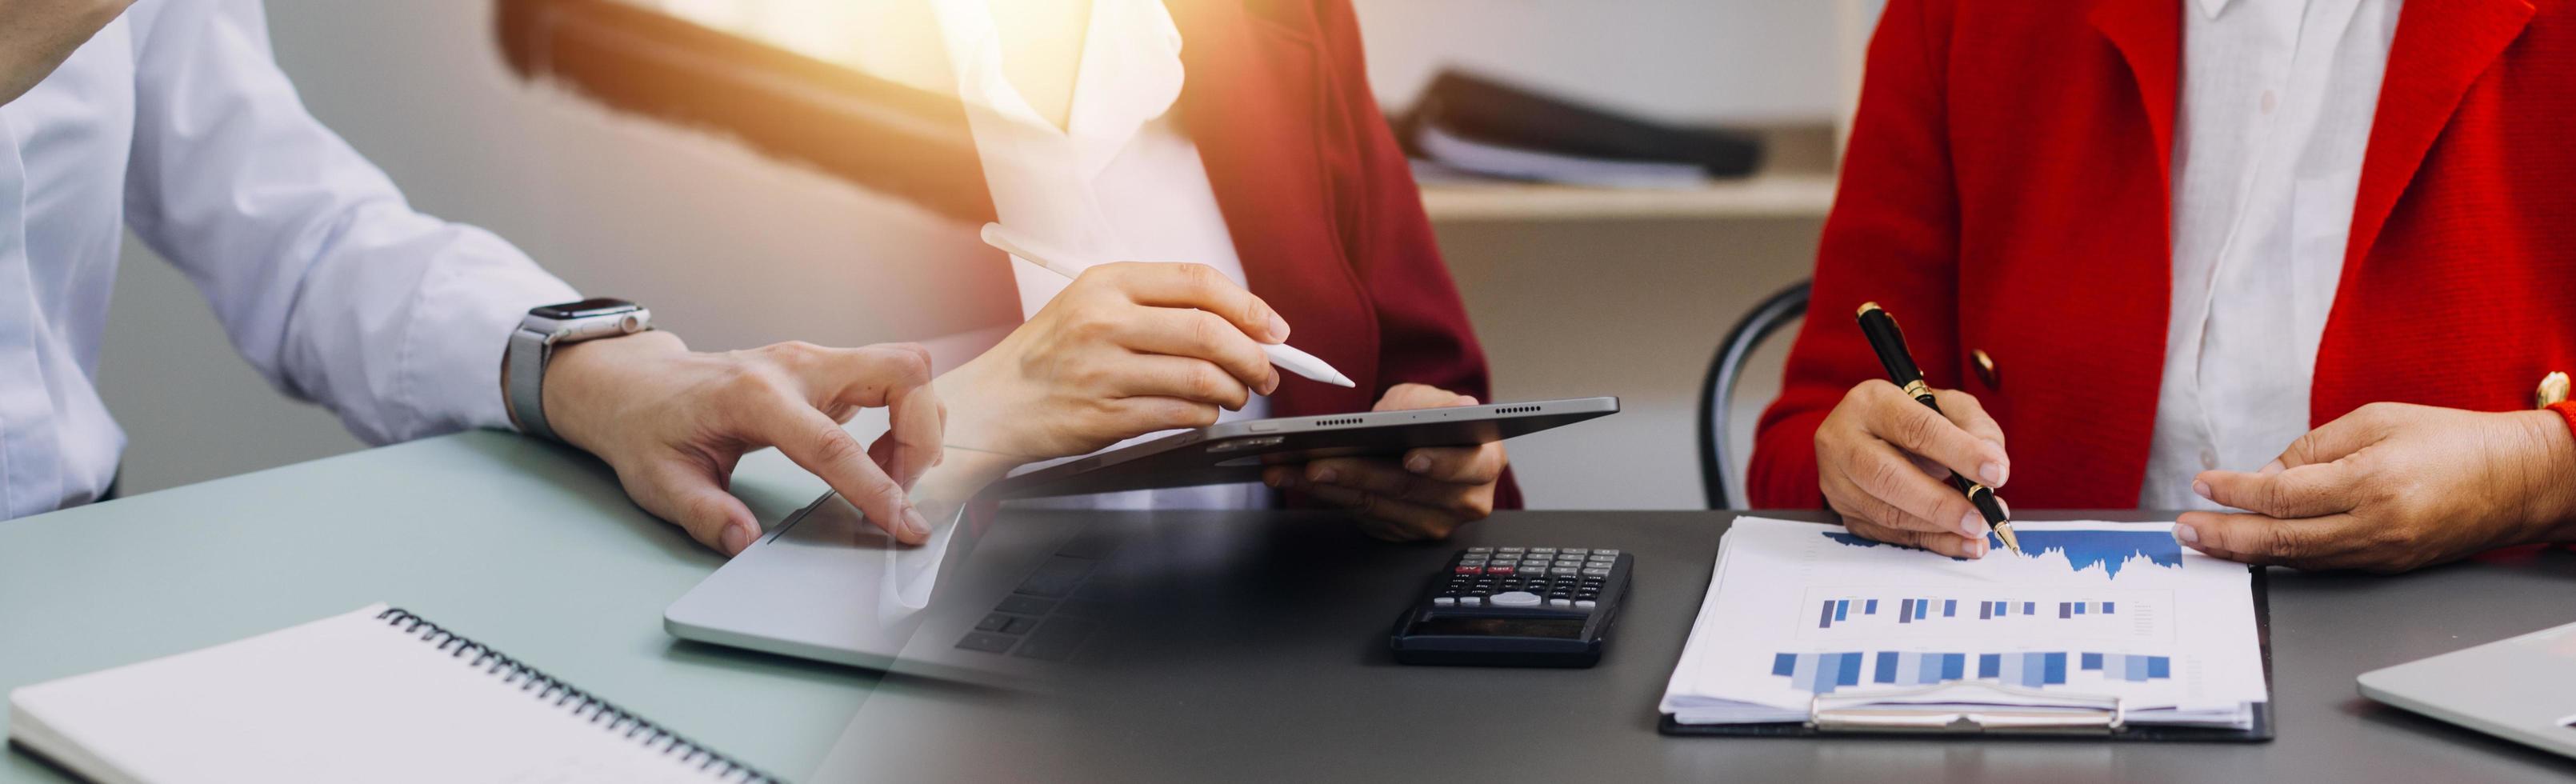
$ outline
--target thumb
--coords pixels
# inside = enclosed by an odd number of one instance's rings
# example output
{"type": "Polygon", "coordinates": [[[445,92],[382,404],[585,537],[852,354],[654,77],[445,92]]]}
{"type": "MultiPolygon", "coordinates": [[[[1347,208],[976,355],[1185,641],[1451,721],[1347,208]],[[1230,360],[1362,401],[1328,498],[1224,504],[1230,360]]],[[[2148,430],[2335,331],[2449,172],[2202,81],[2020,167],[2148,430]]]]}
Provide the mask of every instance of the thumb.
{"type": "Polygon", "coordinates": [[[620,473],[628,494],[645,510],[681,527],[696,541],[729,557],[747,548],[759,535],[762,527],[747,506],[718,483],[704,468],[675,460],[653,463],[630,478],[620,473]]]}

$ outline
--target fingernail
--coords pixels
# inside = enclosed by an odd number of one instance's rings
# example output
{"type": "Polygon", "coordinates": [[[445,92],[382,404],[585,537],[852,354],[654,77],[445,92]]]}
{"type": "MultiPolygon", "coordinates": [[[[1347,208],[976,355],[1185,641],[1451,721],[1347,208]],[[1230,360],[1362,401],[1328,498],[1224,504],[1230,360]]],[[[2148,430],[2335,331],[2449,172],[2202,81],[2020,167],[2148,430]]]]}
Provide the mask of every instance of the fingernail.
{"type": "Polygon", "coordinates": [[[2193,481],[2193,489],[2195,494],[2205,499],[2215,500],[2212,495],[2213,491],[2207,482],[2200,480],[2193,481]]]}
{"type": "Polygon", "coordinates": [[[1980,468],[1980,475],[1984,483],[1990,487],[2001,487],[2007,479],[2005,464],[1998,462],[1986,462],[1980,468]]]}
{"type": "Polygon", "coordinates": [[[721,534],[720,538],[724,551],[729,555],[738,554],[750,544],[752,536],[747,526],[733,525],[728,525],[721,534]]]}
{"type": "Polygon", "coordinates": [[[1425,455],[1414,455],[1407,458],[1404,465],[1407,470],[1416,474],[1426,473],[1431,468],[1431,460],[1425,455]]]}
{"type": "Polygon", "coordinates": [[[1983,558],[1987,553],[1989,545],[1983,538],[1978,538],[1971,541],[1966,548],[1968,554],[1970,558],[1983,558]]]}
{"type": "Polygon", "coordinates": [[[2285,465],[2279,460],[2275,460],[2266,464],[2259,472],[2260,474],[2267,475],[2278,473],[2285,470],[2285,465]]]}
{"type": "Polygon", "coordinates": [[[1321,468],[1314,471],[1311,477],[1312,481],[1321,484],[1329,484],[1337,481],[1338,475],[1336,469],[1326,468],[1321,468]]]}
{"type": "Polygon", "coordinates": [[[1270,314],[1269,330],[1273,342],[1284,342],[1288,337],[1291,330],[1287,322],[1278,313],[1274,312],[1270,314]]]}
{"type": "Polygon", "coordinates": [[[1982,539],[1984,532],[1984,521],[1977,513],[1971,512],[1964,515],[1959,528],[1963,534],[1982,539]]]}
{"type": "Polygon", "coordinates": [[[903,518],[905,526],[912,535],[919,537],[928,537],[931,528],[915,507],[908,505],[903,509],[903,518]]]}
{"type": "Polygon", "coordinates": [[[2177,523],[2173,528],[2173,536],[2180,542],[2187,545],[2196,545],[2199,539],[2196,531],[2189,525],[2177,523]]]}

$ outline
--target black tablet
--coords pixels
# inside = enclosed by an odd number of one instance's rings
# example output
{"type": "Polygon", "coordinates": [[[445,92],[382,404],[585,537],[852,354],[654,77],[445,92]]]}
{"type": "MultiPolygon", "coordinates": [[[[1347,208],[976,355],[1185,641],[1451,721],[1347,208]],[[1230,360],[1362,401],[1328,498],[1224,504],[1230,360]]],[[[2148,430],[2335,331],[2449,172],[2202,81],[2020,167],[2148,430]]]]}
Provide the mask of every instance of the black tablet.
{"type": "Polygon", "coordinates": [[[1475,446],[1613,414],[1620,408],[1616,397],[1583,398],[1230,422],[1175,434],[1009,477],[989,486],[981,495],[997,499],[1027,498],[1260,481],[1264,466],[1346,456],[1395,456],[1414,448],[1475,446]]]}

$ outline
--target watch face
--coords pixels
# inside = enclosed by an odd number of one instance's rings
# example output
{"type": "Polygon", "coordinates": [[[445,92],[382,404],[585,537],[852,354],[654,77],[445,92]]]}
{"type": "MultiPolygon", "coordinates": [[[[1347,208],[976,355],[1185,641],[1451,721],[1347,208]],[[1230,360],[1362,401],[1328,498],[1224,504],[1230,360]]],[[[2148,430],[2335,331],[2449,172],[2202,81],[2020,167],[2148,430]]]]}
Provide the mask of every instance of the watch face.
{"type": "Polygon", "coordinates": [[[640,309],[635,303],[619,299],[602,297],[567,303],[543,306],[531,309],[529,314],[552,319],[577,319],[628,312],[640,309]]]}

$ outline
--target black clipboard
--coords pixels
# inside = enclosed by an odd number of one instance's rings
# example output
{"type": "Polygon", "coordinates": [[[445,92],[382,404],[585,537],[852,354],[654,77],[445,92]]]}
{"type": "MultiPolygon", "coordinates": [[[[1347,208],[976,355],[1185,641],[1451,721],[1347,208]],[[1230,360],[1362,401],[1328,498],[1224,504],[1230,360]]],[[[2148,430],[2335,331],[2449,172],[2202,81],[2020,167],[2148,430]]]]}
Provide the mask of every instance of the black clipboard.
{"type": "MultiPolygon", "coordinates": [[[[2255,704],[2252,725],[2244,730],[2208,727],[2144,725],[2128,725],[2118,729],[1996,729],[1973,726],[1943,729],[1820,729],[1812,722],[1684,725],[1676,722],[1672,714],[1662,714],[1657,724],[1660,735],[1689,736],[1800,738],[1839,737],[1950,739],[1965,737],[2024,740],[2081,740],[2104,741],[2246,743],[2270,742],[2275,736],[2272,700],[2255,704]]],[[[2269,635],[2268,574],[2264,567],[2249,567],[2259,649],[2267,696],[2274,688],[2272,648],[2269,635]]]]}

